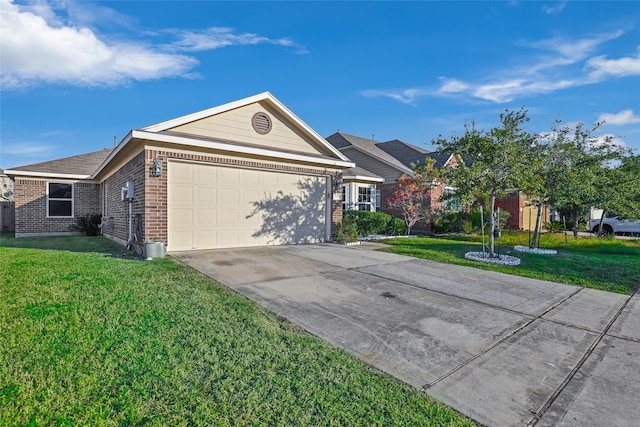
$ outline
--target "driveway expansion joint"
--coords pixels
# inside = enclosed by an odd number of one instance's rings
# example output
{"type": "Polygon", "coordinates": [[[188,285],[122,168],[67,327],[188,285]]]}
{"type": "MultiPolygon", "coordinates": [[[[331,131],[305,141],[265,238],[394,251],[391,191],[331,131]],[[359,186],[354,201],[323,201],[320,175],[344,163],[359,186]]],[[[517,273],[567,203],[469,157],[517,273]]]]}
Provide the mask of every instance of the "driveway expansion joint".
{"type": "Polygon", "coordinates": [[[534,415],[527,425],[529,427],[533,427],[543,417],[546,412],[552,405],[575,376],[595,350],[596,348],[602,340],[631,300],[635,294],[627,298],[604,329],[596,338],[576,365],[569,373],[555,391],[551,394],[547,400],[542,406],[534,415]]]}

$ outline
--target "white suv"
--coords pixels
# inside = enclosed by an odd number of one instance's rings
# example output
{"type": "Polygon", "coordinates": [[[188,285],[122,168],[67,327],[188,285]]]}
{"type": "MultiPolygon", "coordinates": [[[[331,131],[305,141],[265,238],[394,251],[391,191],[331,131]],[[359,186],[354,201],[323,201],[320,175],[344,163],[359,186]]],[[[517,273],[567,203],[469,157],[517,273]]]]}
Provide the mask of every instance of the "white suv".
{"type": "MultiPolygon", "coordinates": [[[[615,217],[613,218],[604,218],[602,225],[603,232],[606,234],[610,234],[631,235],[640,236],[640,221],[621,220],[615,217]]],[[[600,222],[600,218],[589,220],[588,228],[592,233],[597,233],[600,222]]]]}

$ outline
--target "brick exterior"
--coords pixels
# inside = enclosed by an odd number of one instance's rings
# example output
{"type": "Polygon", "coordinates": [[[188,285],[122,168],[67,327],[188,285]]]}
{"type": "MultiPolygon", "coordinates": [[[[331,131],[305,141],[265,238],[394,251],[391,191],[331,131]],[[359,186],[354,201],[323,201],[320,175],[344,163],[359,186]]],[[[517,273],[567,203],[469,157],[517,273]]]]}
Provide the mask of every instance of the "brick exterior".
{"type": "MultiPolygon", "coordinates": [[[[132,208],[132,215],[143,214],[144,219],[145,192],[145,157],[144,152],[141,152],[111,175],[102,183],[103,211],[103,217],[108,219],[111,223],[111,229],[105,230],[105,234],[124,244],[128,241],[128,228],[129,202],[121,200],[121,190],[125,185],[128,180],[134,182],[134,198],[132,208]]],[[[143,231],[144,229],[144,220],[143,221],[143,231]]]]}
{"type": "Polygon", "coordinates": [[[100,202],[100,185],[88,182],[61,180],[45,180],[16,177],[14,188],[15,214],[15,231],[17,235],[34,234],[61,233],[70,232],[70,226],[76,224],[76,218],[88,214],[100,213],[101,209],[100,202]],[[46,214],[47,192],[47,182],[69,182],[73,184],[74,198],[74,218],[47,218],[46,214]]]}
{"type": "Polygon", "coordinates": [[[515,229],[513,230],[523,229],[522,207],[525,205],[525,196],[518,192],[513,192],[502,198],[496,198],[495,205],[496,212],[498,208],[504,211],[508,211],[510,215],[507,220],[506,227],[508,229],[515,229]]]}
{"type": "MultiPolygon", "coordinates": [[[[143,240],[162,240],[168,243],[167,159],[179,159],[220,165],[250,167],[267,170],[293,172],[303,174],[328,175],[327,170],[307,167],[263,162],[251,159],[231,159],[196,153],[179,153],[169,152],[159,149],[146,149],[138,154],[99,184],[86,182],[74,182],[74,208],[75,216],[91,213],[102,213],[104,219],[110,221],[111,227],[103,231],[106,236],[124,244],[128,241],[129,219],[129,202],[121,200],[121,190],[127,181],[133,181],[135,195],[132,205],[132,215],[142,214],[143,240]],[[160,159],[163,171],[161,177],[149,177],[149,169],[155,159],[160,159]]],[[[46,180],[16,178],[15,194],[16,212],[16,233],[51,233],[68,232],[70,225],[75,224],[75,218],[46,218],[46,180]]],[[[332,234],[336,223],[342,220],[342,202],[331,199],[332,214],[330,219],[332,234]]]]}

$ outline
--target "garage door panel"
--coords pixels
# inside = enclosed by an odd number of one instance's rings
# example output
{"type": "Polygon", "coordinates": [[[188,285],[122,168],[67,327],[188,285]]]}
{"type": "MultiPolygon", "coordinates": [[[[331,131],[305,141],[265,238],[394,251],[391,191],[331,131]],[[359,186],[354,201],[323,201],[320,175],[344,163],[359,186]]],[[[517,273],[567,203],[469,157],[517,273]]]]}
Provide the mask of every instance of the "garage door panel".
{"type": "Polygon", "coordinates": [[[169,185],[169,250],[180,250],[321,242],[325,240],[326,179],[322,177],[311,177],[303,175],[186,163],[170,162],[168,175],[169,185]],[[183,180],[189,175],[195,180],[187,185],[183,180]],[[178,164],[178,175],[174,173],[178,164]]]}

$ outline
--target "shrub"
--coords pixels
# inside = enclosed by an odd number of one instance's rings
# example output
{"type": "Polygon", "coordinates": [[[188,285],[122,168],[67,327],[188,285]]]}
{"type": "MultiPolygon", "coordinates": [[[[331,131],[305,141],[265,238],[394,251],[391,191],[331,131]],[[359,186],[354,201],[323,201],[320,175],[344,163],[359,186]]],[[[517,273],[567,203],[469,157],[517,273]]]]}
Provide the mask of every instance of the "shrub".
{"type": "Polygon", "coordinates": [[[375,234],[396,235],[405,234],[406,226],[403,220],[392,215],[382,212],[359,211],[355,210],[344,211],[344,218],[347,218],[356,224],[358,234],[364,236],[375,234]]]}
{"type": "Polygon", "coordinates": [[[432,228],[435,233],[464,233],[468,234],[480,228],[480,216],[479,211],[474,211],[470,212],[451,212],[442,214],[434,224],[432,228]]]}
{"type": "Polygon", "coordinates": [[[101,222],[102,218],[102,214],[87,214],[84,216],[78,216],[76,219],[76,223],[68,227],[72,230],[75,230],[83,232],[88,236],[98,236],[100,231],[99,226],[101,222]]]}
{"type": "Polygon", "coordinates": [[[551,232],[561,232],[565,231],[564,224],[563,222],[559,221],[553,221],[551,222],[546,222],[543,224],[543,228],[548,231],[551,232]]]}
{"type": "Polygon", "coordinates": [[[335,240],[338,243],[349,243],[357,241],[358,238],[357,225],[353,220],[345,216],[342,221],[337,223],[336,227],[335,240]]]}

